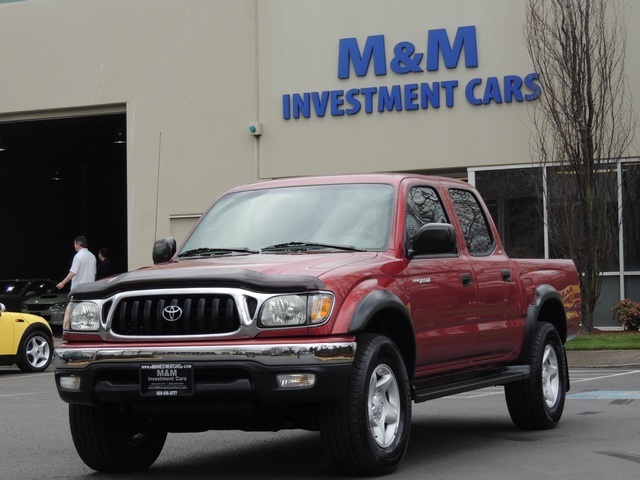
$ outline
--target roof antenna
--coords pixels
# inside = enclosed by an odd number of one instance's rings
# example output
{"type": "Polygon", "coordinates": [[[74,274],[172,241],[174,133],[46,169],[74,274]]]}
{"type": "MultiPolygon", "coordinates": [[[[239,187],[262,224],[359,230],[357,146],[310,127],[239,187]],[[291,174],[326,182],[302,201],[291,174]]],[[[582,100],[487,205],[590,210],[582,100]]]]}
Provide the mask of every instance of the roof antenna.
{"type": "Polygon", "coordinates": [[[162,134],[160,131],[159,136],[158,158],[157,173],[157,177],[156,200],[155,226],[154,241],[157,240],[158,215],[159,203],[159,197],[160,175],[160,170],[161,150],[162,138],[162,134]]]}

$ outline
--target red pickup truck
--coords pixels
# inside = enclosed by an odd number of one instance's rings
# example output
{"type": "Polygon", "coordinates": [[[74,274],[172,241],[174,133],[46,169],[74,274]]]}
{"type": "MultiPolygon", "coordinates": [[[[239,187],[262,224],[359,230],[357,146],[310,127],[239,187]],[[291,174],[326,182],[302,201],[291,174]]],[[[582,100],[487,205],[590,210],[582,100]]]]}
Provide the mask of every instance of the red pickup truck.
{"type": "Polygon", "coordinates": [[[389,473],[400,463],[408,444],[413,403],[495,385],[504,385],[507,408],[515,425],[526,430],[553,428],[561,418],[569,380],[564,343],[579,333],[581,299],[577,272],[571,260],[510,259],[505,253],[495,227],[478,192],[467,183],[445,178],[403,174],[371,174],[302,178],[266,181],[230,190],[206,212],[179,250],[171,237],[154,243],[154,265],[80,287],[75,291],[65,315],[63,341],[54,352],[55,378],[60,397],[69,404],[70,429],[77,452],[88,466],[99,471],[133,471],[148,468],[160,454],[168,433],[231,429],[265,431],[294,428],[320,431],[337,466],[344,472],[363,476],[389,473]]]}

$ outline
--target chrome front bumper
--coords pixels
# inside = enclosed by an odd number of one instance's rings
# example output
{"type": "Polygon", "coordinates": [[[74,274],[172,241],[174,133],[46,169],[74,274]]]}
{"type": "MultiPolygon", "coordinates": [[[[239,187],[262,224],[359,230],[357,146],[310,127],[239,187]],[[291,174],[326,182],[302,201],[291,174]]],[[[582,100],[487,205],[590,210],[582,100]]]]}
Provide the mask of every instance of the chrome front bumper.
{"type": "Polygon", "coordinates": [[[193,392],[189,398],[179,400],[198,403],[253,402],[274,404],[297,403],[315,403],[334,400],[341,397],[347,389],[356,350],[356,342],[344,339],[338,341],[274,343],[181,346],[156,344],[149,346],[119,344],[112,346],[86,344],[75,346],[64,343],[56,348],[54,358],[56,383],[60,397],[67,403],[91,405],[102,403],[135,404],[173,402],[172,398],[149,398],[144,391],[142,370],[160,364],[188,365],[193,371],[193,392]],[[312,386],[301,388],[281,388],[276,379],[281,375],[294,376],[298,374],[315,378],[312,386]]]}
{"type": "Polygon", "coordinates": [[[119,362],[193,362],[230,361],[250,361],[266,366],[320,365],[352,363],[356,349],[356,342],[326,342],[306,343],[209,346],[169,346],[155,345],[151,347],[127,346],[105,347],[104,345],[96,347],[83,346],[78,348],[67,344],[62,344],[55,349],[54,358],[54,368],[73,369],[80,369],[92,364],[119,362]]]}

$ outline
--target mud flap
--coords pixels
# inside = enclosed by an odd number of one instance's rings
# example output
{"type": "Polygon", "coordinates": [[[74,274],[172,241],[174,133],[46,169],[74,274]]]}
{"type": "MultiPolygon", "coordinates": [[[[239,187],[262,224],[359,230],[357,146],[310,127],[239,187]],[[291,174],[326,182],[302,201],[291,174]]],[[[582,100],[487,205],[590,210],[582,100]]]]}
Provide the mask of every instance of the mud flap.
{"type": "Polygon", "coordinates": [[[570,381],[569,372],[568,361],[565,347],[563,345],[563,365],[565,377],[566,391],[567,393],[570,389],[570,381]]]}

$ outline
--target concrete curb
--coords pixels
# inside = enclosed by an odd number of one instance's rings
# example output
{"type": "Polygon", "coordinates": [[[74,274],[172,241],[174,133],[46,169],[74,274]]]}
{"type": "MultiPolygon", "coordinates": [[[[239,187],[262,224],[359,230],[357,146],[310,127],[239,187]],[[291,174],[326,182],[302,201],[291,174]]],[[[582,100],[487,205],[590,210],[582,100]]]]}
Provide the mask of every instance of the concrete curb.
{"type": "Polygon", "coordinates": [[[640,369],[640,350],[582,350],[578,351],[567,351],[567,356],[569,367],[610,368],[627,368],[640,369]]]}

